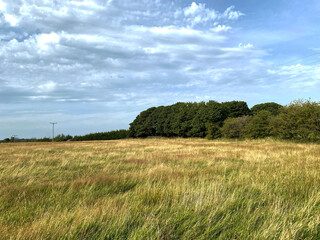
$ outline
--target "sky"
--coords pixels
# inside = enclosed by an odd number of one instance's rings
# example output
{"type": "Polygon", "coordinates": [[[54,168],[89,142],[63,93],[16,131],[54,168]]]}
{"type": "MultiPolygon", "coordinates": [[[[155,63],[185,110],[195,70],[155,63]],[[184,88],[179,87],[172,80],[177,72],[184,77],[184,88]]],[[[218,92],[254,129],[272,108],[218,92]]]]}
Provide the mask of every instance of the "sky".
{"type": "Polygon", "coordinates": [[[48,122],[59,122],[56,126],[56,134],[80,135],[117,129],[127,129],[129,125],[140,112],[152,106],[169,105],[179,102],[196,102],[214,100],[221,102],[235,100],[245,100],[250,107],[258,103],[269,102],[288,104],[293,100],[302,98],[320,102],[320,1],[282,0],[257,1],[253,0],[224,0],[198,1],[176,0],[172,1],[155,0],[0,0],[0,139],[17,135],[21,138],[51,137],[51,126],[48,122]]]}

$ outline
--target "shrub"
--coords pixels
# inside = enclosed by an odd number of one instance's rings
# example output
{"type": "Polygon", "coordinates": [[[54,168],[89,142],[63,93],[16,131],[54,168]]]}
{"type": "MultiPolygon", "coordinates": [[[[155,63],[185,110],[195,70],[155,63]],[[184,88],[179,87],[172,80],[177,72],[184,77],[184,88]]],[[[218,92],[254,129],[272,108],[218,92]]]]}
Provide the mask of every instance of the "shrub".
{"type": "Polygon", "coordinates": [[[284,139],[288,139],[308,141],[316,141],[320,140],[320,102],[312,102],[309,100],[305,101],[301,100],[296,100],[289,105],[284,107],[278,116],[274,118],[271,122],[273,130],[273,134],[278,137],[284,139]]]}
{"type": "Polygon", "coordinates": [[[271,121],[272,116],[273,116],[271,112],[266,110],[261,110],[253,116],[251,120],[247,125],[245,128],[245,136],[249,138],[263,138],[271,136],[272,132],[272,128],[270,123],[271,121]]]}
{"type": "Polygon", "coordinates": [[[245,134],[244,133],[245,128],[248,124],[250,121],[252,117],[248,116],[241,116],[243,117],[233,118],[229,118],[225,120],[222,128],[221,129],[222,136],[226,138],[243,138],[245,134]]]}

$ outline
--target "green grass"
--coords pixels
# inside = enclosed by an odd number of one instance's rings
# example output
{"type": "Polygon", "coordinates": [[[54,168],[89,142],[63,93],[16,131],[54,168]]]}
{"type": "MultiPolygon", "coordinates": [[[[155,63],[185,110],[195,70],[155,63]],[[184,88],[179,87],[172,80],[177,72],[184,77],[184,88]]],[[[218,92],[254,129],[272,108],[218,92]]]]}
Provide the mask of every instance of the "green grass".
{"type": "Polygon", "coordinates": [[[267,140],[259,141],[208,141],[201,139],[153,139],[133,140],[55,143],[28,143],[0,144],[0,238],[5,239],[320,239],[320,146],[267,140]]]}

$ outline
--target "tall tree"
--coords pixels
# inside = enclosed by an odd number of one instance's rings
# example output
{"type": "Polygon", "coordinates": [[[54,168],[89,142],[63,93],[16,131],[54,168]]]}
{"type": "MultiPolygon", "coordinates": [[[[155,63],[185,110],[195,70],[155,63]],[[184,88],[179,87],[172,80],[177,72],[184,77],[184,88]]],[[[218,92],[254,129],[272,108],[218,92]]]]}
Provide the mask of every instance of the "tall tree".
{"type": "Polygon", "coordinates": [[[230,118],[234,118],[246,115],[250,115],[251,113],[250,109],[248,107],[247,103],[243,101],[232,101],[228,102],[223,102],[222,105],[225,115],[226,113],[225,120],[228,116],[230,118]]]}
{"type": "Polygon", "coordinates": [[[254,105],[251,109],[252,113],[255,114],[259,113],[259,112],[264,110],[268,111],[273,115],[277,115],[279,114],[281,109],[283,106],[274,102],[267,102],[269,103],[265,103],[254,105]]]}

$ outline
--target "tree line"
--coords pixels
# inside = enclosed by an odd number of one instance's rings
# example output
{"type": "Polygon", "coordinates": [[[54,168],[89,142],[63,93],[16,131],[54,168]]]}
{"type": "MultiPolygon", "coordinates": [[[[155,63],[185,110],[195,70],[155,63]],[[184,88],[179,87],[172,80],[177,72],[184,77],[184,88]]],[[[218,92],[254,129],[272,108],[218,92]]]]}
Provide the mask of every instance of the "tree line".
{"type": "MultiPolygon", "coordinates": [[[[163,137],[197,137],[211,139],[223,138],[246,139],[244,138],[254,139],[270,137],[281,139],[295,140],[313,142],[320,141],[320,103],[309,100],[296,100],[285,106],[272,102],[257,104],[250,109],[245,101],[233,101],[220,103],[216,101],[200,102],[189,102],[185,103],[181,102],[168,106],[153,107],[141,112],[130,125],[128,130],[124,129],[106,132],[92,133],[81,136],[74,136],[61,134],[56,136],[54,141],[58,142],[65,141],[81,141],[104,140],[112,140],[128,138],[163,137]]],[[[28,139],[6,138],[1,142],[24,141],[34,141],[47,142],[53,140],[46,137],[39,139],[28,139]]]]}
{"type": "Polygon", "coordinates": [[[130,137],[146,137],[151,136],[174,137],[200,137],[210,139],[214,139],[222,137],[227,138],[237,138],[241,139],[248,138],[255,139],[259,138],[272,137],[282,139],[286,139],[306,141],[320,141],[320,103],[307,100],[297,100],[285,106],[272,102],[257,104],[250,109],[245,101],[218,102],[214,101],[195,103],[178,103],[168,106],[152,107],[140,113],[130,125],[129,134],[130,137]]]}
{"type": "MultiPolygon", "coordinates": [[[[77,141],[83,141],[104,140],[110,140],[123,139],[128,137],[129,135],[129,130],[125,130],[121,129],[122,130],[117,130],[105,132],[92,133],[81,136],[75,136],[60,134],[56,136],[55,135],[54,142],[77,141]]],[[[34,138],[28,139],[10,138],[6,138],[1,142],[51,142],[52,138],[45,137],[43,138],[34,138]]]]}
{"type": "Polygon", "coordinates": [[[102,140],[114,140],[127,138],[129,134],[129,132],[128,130],[120,129],[122,130],[117,130],[106,132],[93,133],[82,136],[74,136],[72,140],[73,141],[83,141],[102,140]]]}

